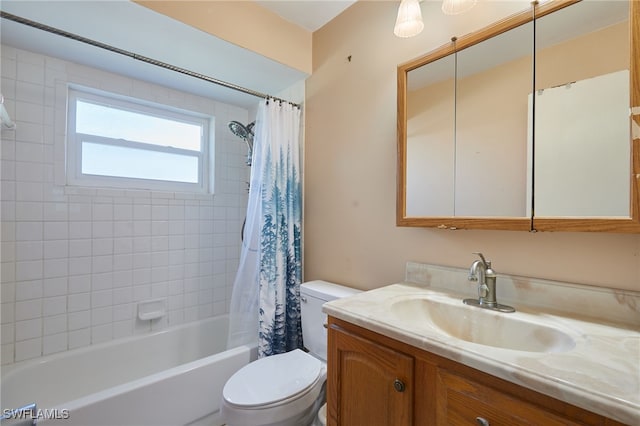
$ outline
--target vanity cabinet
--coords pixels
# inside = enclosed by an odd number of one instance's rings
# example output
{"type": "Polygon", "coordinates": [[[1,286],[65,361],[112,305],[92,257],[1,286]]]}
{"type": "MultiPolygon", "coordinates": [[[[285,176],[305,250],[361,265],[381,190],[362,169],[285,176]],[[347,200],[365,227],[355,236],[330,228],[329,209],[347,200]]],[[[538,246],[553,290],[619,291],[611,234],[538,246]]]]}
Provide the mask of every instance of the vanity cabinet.
{"type": "Polygon", "coordinates": [[[333,387],[331,392],[342,396],[330,401],[332,406],[329,412],[328,424],[359,425],[383,425],[412,426],[413,384],[414,373],[413,368],[414,361],[411,356],[344,330],[329,331],[329,338],[332,343],[332,366],[328,373],[333,376],[329,380],[333,387]]]}
{"type": "Polygon", "coordinates": [[[612,420],[458,363],[338,319],[329,316],[327,402],[327,426],[358,426],[439,425],[443,426],[514,425],[601,425],[613,426],[622,424],[612,420]]]}

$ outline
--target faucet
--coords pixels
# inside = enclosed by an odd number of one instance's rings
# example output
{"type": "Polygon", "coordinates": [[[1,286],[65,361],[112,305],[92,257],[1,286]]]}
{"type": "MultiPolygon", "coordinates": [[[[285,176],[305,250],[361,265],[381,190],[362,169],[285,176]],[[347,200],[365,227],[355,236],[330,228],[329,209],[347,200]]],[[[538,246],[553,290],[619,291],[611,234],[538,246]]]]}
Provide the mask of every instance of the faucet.
{"type": "Polygon", "coordinates": [[[475,260],[470,267],[468,280],[474,282],[478,282],[478,299],[464,299],[463,303],[469,305],[492,310],[496,310],[502,312],[515,312],[514,307],[498,304],[496,296],[496,281],[497,275],[491,266],[491,262],[486,260],[482,253],[478,252],[473,252],[480,257],[480,260],[475,260]]]}

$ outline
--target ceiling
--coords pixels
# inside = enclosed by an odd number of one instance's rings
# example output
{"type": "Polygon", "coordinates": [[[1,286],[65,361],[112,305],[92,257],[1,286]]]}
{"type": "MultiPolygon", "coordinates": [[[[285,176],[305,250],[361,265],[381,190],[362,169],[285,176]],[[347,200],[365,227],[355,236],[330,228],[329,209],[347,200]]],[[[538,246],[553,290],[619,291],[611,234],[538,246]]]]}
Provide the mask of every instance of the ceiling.
{"type": "MultiPolygon", "coordinates": [[[[39,1],[1,0],[2,11],[113,46],[140,55],[173,65],[262,93],[274,95],[306,78],[307,74],[189,26],[130,1],[73,1],[43,0],[39,1]]],[[[214,98],[223,102],[249,109],[256,105],[258,98],[185,75],[144,63],[134,59],[8,20],[2,18],[0,28],[0,40],[4,44],[70,61],[185,91],[214,98]]],[[[354,1],[297,1],[258,1],[260,5],[288,20],[310,31],[318,29],[350,5],[354,1]]]]}
{"type": "Polygon", "coordinates": [[[293,1],[271,0],[259,0],[254,2],[280,16],[286,20],[295,24],[312,32],[316,31],[330,21],[355,2],[357,0],[297,0],[293,1]]]}

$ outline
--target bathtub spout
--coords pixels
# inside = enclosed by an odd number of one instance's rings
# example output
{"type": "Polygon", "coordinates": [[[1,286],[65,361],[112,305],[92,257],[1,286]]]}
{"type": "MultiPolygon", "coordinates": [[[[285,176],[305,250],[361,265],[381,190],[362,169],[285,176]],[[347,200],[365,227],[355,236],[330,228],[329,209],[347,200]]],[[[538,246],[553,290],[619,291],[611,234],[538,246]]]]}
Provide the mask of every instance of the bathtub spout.
{"type": "Polygon", "coordinates": [[[30,414],[32,422],[31,423],[32,426],[36,426],[37,418],[37,403],[31,403],[22,407],[11,410],[4,410],[3,414],[0,418],[0,422],[3,420],[15,419],[19,419],[26,420],[26,412],[30,414]]]}

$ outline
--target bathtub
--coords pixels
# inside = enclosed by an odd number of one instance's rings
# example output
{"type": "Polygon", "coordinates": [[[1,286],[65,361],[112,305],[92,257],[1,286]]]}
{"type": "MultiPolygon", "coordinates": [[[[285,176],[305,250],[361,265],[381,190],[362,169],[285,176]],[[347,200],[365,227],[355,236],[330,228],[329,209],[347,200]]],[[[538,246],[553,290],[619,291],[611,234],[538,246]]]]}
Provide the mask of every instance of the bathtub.
{"type": "Polygon", "coordinates": [[[34,402],[38,408],[38,425],[126,426],[141,425],[222,425],[219,410],[223,387],[228,378],[237,370],[256,358],[256,348],[244,346],[226,350],[228,317],[221,316],[172,328],[151,334],[112,341],[19,363],[3,368],[1,384],[2,409],[15,408],[34,402]]]}

